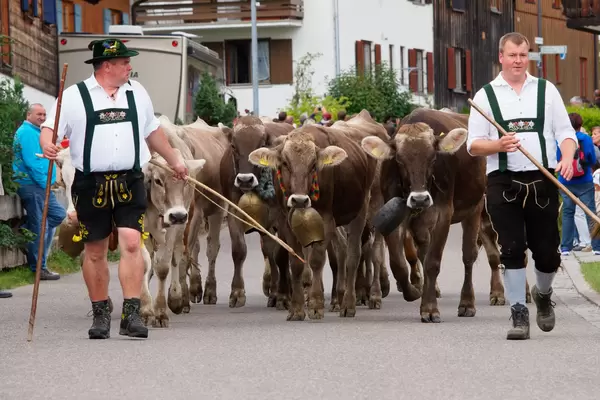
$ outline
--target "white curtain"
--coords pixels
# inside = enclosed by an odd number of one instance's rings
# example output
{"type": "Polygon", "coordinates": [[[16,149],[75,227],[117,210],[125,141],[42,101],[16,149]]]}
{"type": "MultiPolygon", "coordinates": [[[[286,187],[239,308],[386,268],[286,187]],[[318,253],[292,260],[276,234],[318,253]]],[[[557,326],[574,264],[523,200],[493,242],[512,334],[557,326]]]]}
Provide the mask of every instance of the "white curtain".
{"type": "Polygon", "coordinates": [[[270,65],[269,42],[267,41],[258,41],[257,49],[258,57],[258,81],[268,81],[270,78],[270,65]]]}

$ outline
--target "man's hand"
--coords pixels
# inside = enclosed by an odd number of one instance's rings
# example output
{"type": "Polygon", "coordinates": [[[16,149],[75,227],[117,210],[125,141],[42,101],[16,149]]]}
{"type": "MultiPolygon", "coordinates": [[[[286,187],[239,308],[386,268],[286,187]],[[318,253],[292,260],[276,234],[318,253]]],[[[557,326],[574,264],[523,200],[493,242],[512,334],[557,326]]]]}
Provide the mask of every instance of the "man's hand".
{"type": "Polygon", "coordinates": [[[52,160],[56,160],[58,152],[62,149],[61,148],[50,142],[43,145],[43,154],[45,158],[52,160]]]}
{"type": "Polygon", "coordinates": [[[515,136],[514,132],[508,132],[507,135],[503,135],[498,141],[499,148],[499,152],[512,152],[517,151],[518,147],[520,146],[519,139],[515,136]]]}
{"type": "Polygon", "coordinates": [[[572,159],[567,161],[563,157],[563,159],[557,163],[557,165],[554,171],[560,173],[565,180],[570,181],[573,176],[573,170],[572,159]]]}
{"type": "Polygon", "coordinates": [[[185,164],[185,163],[180,160],[179,160],[175,163],[170,165],[174,172],[174,177],[177,179],[184,180],[187,178],[188,174],[188,170],[185,164]]]}
{"type": "Polygon", "coordinates": [[[78,220],[77,213],[76,211],[70,211],[72,212],[68,212],[67,216],[68,220],[68,222],[72,225],[76,225],[78,224],[78,220]]]}

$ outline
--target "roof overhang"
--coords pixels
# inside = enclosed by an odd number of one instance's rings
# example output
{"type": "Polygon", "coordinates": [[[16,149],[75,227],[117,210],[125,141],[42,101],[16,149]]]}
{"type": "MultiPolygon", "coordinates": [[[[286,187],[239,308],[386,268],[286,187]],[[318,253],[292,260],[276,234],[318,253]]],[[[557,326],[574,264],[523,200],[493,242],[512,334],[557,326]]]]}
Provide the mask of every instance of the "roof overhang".
{"type": "MultiPolygon", "coordinates": [[[[191,32],[213,30],[236,29],[251,28],[251,22],[246,22],[230,21],[232,22],[227,22],[196,24],[187,23],[183,24],[167,24],[145,25],[141,25],[144,32],[169,32],[174,31],[191,32]]],[[[281,21],[257,21],[257,28],[279,28],[283,27],[292,28],[298,28],[303,26],[303,22],[298,20],[285,20],[281,21]]]]}

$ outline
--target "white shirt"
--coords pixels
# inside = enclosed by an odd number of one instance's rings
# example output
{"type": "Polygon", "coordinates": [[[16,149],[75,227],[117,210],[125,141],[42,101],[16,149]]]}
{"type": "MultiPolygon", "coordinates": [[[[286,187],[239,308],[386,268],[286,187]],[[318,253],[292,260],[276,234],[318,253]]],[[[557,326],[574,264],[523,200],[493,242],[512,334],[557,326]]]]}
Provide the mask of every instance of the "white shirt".
{"type": "MultiPolygon", "coordinates": [[[[133,168],[135,159],[135,151],[132,126],[131,122],[118,122],[120,123],[97,125],[95,128],[91,151],[90,168],[91,172],[102,171],[112,171],[127,170],[133,168]]],[[[160,126],[160,121],[156,118],[151,100],[147,92],[139,82],[132,80],[119,88],[113,101],[98,83],[93,75],[84,81],[89,91],[95,110],[114,108],[128,108],[125,90],[133,90],[138,115],[140,154],[140,167],[144,166],[150,159],[151,155],[145,140],[148,136],[160,126]]],[[[57,137],[61,140],[64,135],[69,139],[69,144],[73,167],[83,172],[83,160],[86,123],[87,119],[83,102],[79,90],[75,84],[63,90],[61,110],[57,137]]],[[[41,126],[53,129],[57,104],[56,100],[48,118],[41,126]]]]}
{"type": "MultiPolygon", "coordinates": [[[[559,145],[566,139],[572,139],[577,143],[576,133],[572,126],[560,94],[556,88],[551,82],[547,80],[545,98],[545,118],[543,134],[545,138],[548,168],[556,168],[557,140],[559,145]]],[[[504,79],[501,73],[490,83],[493,88],[504,120],[510,120],[519,118],[528,119],[537,118],[537,102],[538,78],[528,74],[519,96],[504,79]]],[[[477,140],[495,140],[500,138],[497,129],[490,123],[477,110],[472,109],[469,116],[467,150],[470,154],[472,143],[477,140]]],[[[542,155],[539,137],[537,132],[518,132],[514,135],[520,139],[520,144],[537,160],[542,164],[542,155]]],[[[516,172],[520,171],[537,170],[537,167],[518,150],[514,152],[507,153],[507,169],[516,172]]],[[[472,100],[493,119],[493,114],[485,91],[482,87],[472,100]]],[[[487,174],[499,169],[499,158],[497,153],[487,157],[487,174]]]]}

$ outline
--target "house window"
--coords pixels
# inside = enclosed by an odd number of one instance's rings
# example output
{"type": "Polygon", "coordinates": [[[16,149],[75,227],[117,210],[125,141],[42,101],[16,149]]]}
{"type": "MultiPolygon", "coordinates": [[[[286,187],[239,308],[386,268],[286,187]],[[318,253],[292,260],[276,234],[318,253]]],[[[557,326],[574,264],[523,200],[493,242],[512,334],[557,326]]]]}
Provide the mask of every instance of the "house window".
{"type": "Polygon", "coordinates": [[[455,80],[456,84],[455,91],[461,92],[464,90],[466,78],[465,80],[465,72],[464,57],[463,50],[459,48],[455,48],[454,52],[455,62],[455,80]]]}
{"type": "Polygon", "coordinates": [[[401,85],[405,85],[405,64],[404,53],[405,49],[404,46],[401,46],[400,49],[400,81],[401,85]]]}
{"type": "Polygon", "coordinates": [[[71,1],[62,0],[62,16],[63,20],[62,31],[65,32],[75,32],[75,18],[74,3],[71,1]]]}
{"type": "Polygon", "coordinates": [[[394,63],[393,61],[394,57],[394,45],[389,45],[389,66],[393,71],[394,63]]]}
{"type": "Polygon", "coordinates": [[[499,12],[501,9],[501,0],[490,0],[490,6],[491,10],[499,12]]]}
{"type": "Polygon", "coordinates": [[[120,25],[123,23],[122,12],[117,10],[111,10],[113,9],[110,10],[111,16],[111,25],[120,25]]]}
{"type": "Polygon", "coordinates": [[[421,50],[416,50],[416,60],[417,82],[417,92],[420,93],[424,93],[425,90],[424,85],[424,64],[423,51],[421,50]]]}
{"type": "Polygon", "coordinates": [[[583,98],[587,98],[587,91],[588,77],[587,58],[580,57],[580,96],[583,98]]]}
{"type": "Polygon", "coordinates": [[[372,68],[372,59],[371,55],[372,51],[372,46],[371,42],[367,41],[363,41],[363,48],[364,70],[364,74],[366,75],[370,73],[372,68]]]}
{"type": "Polygon", "coordinates": [[[553,0],[553,2],[552,7],[556,9],[561,9],[562,7],[562,0],[553,0]]]}
{"type": "Polygon", "coordinates": [[[465,11],[466,9],[466,0],[449,0],[452,8],[455,11],[465,11]]]}
{"type": "Polygon", "coordinates": [[[1,58],[0,67],[7,65],[11,65],[11,48],[9,39],[10,33],[9,25],[10,3],[11,0],[0,0],[0,50],[1,58]]]}

